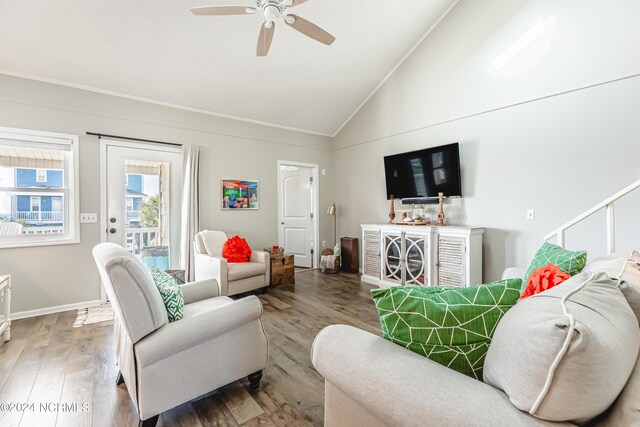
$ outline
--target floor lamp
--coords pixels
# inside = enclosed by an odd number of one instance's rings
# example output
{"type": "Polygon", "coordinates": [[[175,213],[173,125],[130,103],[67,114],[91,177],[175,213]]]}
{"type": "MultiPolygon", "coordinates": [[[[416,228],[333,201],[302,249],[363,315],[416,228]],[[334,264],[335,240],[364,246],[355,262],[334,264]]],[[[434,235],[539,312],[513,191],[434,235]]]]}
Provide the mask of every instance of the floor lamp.
{"type": "Polygon", "coordinates": [[[332,203],[329,207],[327,211],[327,214],[333,216],[334,228],[334,247],[337,243],[337,222],[336,224],[337,211],[336,204],[332,203]]]}

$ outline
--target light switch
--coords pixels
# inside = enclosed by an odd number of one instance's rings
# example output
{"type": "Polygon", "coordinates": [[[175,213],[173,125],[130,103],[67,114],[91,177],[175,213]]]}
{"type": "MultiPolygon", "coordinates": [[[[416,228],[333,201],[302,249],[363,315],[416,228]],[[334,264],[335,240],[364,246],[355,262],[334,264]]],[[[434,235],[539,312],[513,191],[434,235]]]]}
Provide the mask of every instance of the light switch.
{"type": "Polygon", "coordinates": [[[80,222],[83,223],[97,223],[97,213],[81,213],[80,216],[80,222]]]}

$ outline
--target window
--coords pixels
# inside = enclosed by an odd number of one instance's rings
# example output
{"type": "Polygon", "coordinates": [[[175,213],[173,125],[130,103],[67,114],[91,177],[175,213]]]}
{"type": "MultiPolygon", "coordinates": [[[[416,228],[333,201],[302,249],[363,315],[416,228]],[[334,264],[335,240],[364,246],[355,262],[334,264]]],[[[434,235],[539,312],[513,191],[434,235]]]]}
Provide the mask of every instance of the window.
{"type": "Polygon", "coordinates": [[[21,233],[9,235],[0,235],[0,248],[79,243],[78,182],[78,136],[0,127],[0,222],[14,222],[22,225],[21,233]]]}
{"type": "Polygon", "coordinates": [[[39,212],[40,210],[40,196],[31,196],[30,198],[31,204],[30,202],[31,210],[31,211],[35,212],[39,212]]]}
{"type": "Polygon", "coordinates": [[[133,198],[126,198],[126,211],[129,212],[133,211],[133,198]]]}

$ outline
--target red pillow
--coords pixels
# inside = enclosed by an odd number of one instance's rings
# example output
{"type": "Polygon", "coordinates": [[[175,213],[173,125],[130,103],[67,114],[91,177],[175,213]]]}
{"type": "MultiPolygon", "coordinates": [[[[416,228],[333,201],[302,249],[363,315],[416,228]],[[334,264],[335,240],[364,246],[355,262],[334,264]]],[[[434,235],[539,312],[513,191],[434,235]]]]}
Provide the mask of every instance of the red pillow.
{"type": "Polygon", "coordinates": [[[530,296],[543,292],[556,286],[570,278],[571,276],[563,271],[557,266],[551,263],[549,263],[543,267],[534,270],[527,281],[527,285],[524,291],[518,301],[520,301],[530,296]]]}
{"type": "Polygon", "coordinates": [[[238,236],[234,236],[226,241],[223,247],[222,256],[230,262],[238,263],[247,262],[249,261],[252,251],[245,239],[238,236]]]}

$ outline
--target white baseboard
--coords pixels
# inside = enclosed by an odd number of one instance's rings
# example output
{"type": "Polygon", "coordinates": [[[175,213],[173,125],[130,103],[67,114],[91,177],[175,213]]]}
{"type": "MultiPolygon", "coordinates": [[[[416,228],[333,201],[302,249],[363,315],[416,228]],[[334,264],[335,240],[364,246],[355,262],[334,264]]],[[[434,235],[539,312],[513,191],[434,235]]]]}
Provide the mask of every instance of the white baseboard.
{"type": "Polygon", "coordinates": [[[12,313],[10,315],[11,320],[15,320],[38,316],[51,314],[65,311],[74,310],[85,308],[92,306],[100,305],[102,301],[98,300],[92,300],[83,302],[63,305],[43,308],[39,309],[24,311],[20,312],[12,313]]]}

